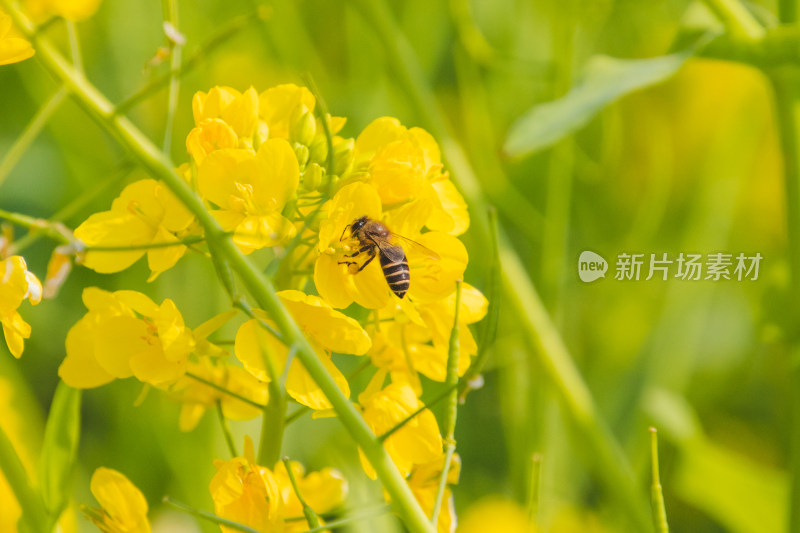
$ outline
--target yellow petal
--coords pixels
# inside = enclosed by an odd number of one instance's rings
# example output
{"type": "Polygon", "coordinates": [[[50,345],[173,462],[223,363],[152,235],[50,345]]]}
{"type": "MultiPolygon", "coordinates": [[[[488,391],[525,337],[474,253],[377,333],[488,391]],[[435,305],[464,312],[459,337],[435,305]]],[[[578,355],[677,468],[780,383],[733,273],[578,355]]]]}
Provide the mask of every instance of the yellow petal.
{"type": "Polygon", "coordinates": [[[353,276],[349,275],[344,267],[338,264],[336,257],[326,254],[321,254],[315,263],[314,272],[314,282],[318,292],[333,308],[344,308],[349,306],[354,301],[351,295],[354,291],[353,282],[353,276]]]}
{"type": "MultiPolygon", "coordinates": [[[[127,212],[108,211],[93,214],[74,231],[74,236],[89,246],[142,246],[152,241],[153,233],[153,228],[136,216],[127,212]]],[[[134,263],[146,253],[144,249],[126,251],[122,250],[105,252],[95,251],[88,251],[82,263],[86,267],[101,273],[113,273],[126,269],[134,263]]]]}
{"type": "Polygon", "coordinates": [[[57,0],[51,2],[51,6],[55,14],[59,15],[71,21],[80,21],[90,17],[96,13],[100,6],[101,0],[57,0]]]}
{"type": "Polygon", "coordinates": [[[440,232],[430,232],[420,235],[417,242],[434,251],[440,256],[440,260],[432,260],[411,249],[407,255],[411,269],[411,279],[409,293],[416,302],[435,301],[445,297],[454,292],[456,280],[463,279],[463,274],[468,262],[468,255],[465,247],[456,237],[440,232]]]}
{"type": "MultiPolygon", "coordinates": [[[[314,410],[332,409],[332,405],[298,358],[294,358],[290,366],[286,382],[287,393],[298,402],[314,410]]],[[[317,352],[324,366],[336,383],[338,387],[345,396],[349,398],[350,392],[349,385],[346,379],[326,354],[317,352]]]]}
{"type": "Polygon", "coordinates": [[[131,357],[148,348],[147,339],[149,335],[146,324],[141,320],[132,317],[116,316],[103,321],[95,330],[95,357],[102,368],[107,372],[117,378],[124,378],[129,377],[134,374],[130,364],[131,357]]]}
{"type": "Polygon", "coordinates": [[[185,373],[187,362],[185,358],[180,360],[174,361],[169,360],[159,346],[147,346],[146,348],[132,355],[129,360],[130,367],[137,379],[143,382],[156,386],[162,386],[175,382],[185,373]]]}
{"type": "Polygon", "coordinates": [[[2,319],[2,323],[4,335],[9,350],[15,358],[20,358],[24,348],[24,340],[30,337],[31,330],[30,325],[26,323],[18,312],[14,311],[9,315],[2,319]]]}
{"type": "Polygon", "coordinates": [[[425,225],[431,230],[440,231],[454,235],[461,235],[468,229],[470,221],[466,203],[461,195],[450,180],[441,180],[431,184],[437,200],[434,204],[434,208],[425,225]]]}
{"type": "Polygon", "coordinates": [[[148,507],[147,502],[142,493],[121,473],[111,469],[102,467],[95,470],[90,483],[90,490],[101,506],[112,519],[112,524],[116,527],[110,531],[123,531],[133,533],[150,533],[150,527],[147,517],[148,507]]]}
{"type": "Polygon", "coordinates": [[[277,372],[281,374],[289,350],[259,324],[259,320],[251,319],[241,325],[236,335],[234,343],[234,353],[243,365],[245,369],[258,379],[265,382],[269,382],[271,378],[265,362],[265,357],[272,357],[277,372]]]}
{"type": "Polygon", "coordinates": [[[84,317],[75,324],[69,331],[66,338],[66,357],[59,367],[58,372],[59,377],[70,386],[77,388],[94,388],[110,382],[114,379],[97,361],[94,356],[94,332],[91,327],[93,322],[90,318],[84,317]]]}
{"type": "Polygon", "coordinates": [[[369,125],[366,126],[356,139],[354,148],[357,158],[362,155],[369,157],[379,148],[400,138],[405,134],[406,128],[402,125],[398,119],[391,117],[382,117],[372,121],[369,125]]]}
{"type": "Polygon", "coordinates": [[[277,138],[288,139],[291,118],[298,108],[304,111],[313,111],[315,104],[315,100],[311,92],[306,88],[291,84],[283,84],[266,90],[259,95],[259,115],[267,124],[269,128],[269,134],[271,138],[277,138]]]}
{"type": "Polygon", "coordinates": [[[321,346],[327,350],[339,353],[347,353],[357,355],[363,355],[369,350],[371,343],[369,336],[357,321],[335,310],[318,296],[307,295],[299,291],[288,290],[279,292],[279,296],[302,330],[321,346]]]}
{"type": "Polygon", "coordinates": [[[231,125],[234,130],[239,137],[252,137],[254,133],[258,119],[258,95],[253,87],[251,87],[241,95],[234,99],[231,103],[221,110],[221,117],[227,124],[231,125]]]}

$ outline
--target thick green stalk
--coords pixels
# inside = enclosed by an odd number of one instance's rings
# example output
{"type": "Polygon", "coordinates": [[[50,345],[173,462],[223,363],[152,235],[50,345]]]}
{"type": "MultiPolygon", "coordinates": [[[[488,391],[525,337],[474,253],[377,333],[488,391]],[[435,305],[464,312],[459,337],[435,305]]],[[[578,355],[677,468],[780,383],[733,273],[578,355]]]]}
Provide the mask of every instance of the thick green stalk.
{"type": "Polygon", "coordinates": [[[31,531],[38,533],[47,533],[47,528],[45,522],[47,516],[42,498],[33,488],[23,465],[12,444],[3,430],[0,426],[0,468],[22,511],[22,520],[27,524],[31,531]]]}
{"type": "MultiPolygon", "coordinates": [[[[639,491],[628,462],[596,407],[589,390],[582,378],[529,277],[525,267],[514,251],[502,228],[499,232],[500,263],[503,267],[503,280],[510,314],[519,318],[523,325],[523,332],[532,346],[547,379],[552,383],[568,417],[578,429],[580,437],[590,446],[590,455],[604,485],[627,515],[637,531],[648,531],[652,527],[645,497],[639,491]]],[[[445,119],[427,82],[411,46],[396,26],[385,3],[366,0],[350,0],[362,13],[381,40],[394,73],[428,129],[439,142],[447,164],[471,208],[472,217],[471,232],[483,250],[492,245],[487,216],[488,206],[479,181],[461,148],[449,132],[445,119]]]]}
{"type": "Polygon", "coordinates": [[[8,0],[0,0],[0,4],[27,38],[31,39],[37,51],[36,57],[53,76],[64,83],[78,104],[97,121],[99,125],[111,133],[152,176],[163,181],[197,218],[203,227],[211,248],[221,255],[236,273],[259,307],[270,314],[287,345],[295,347],[297,355],[311,376],[331,403],[340,420],[371,463],[392,501],[394,508],[411,532],[433,533],[433,529],[410,489],[382,445],[369,428],[354,405],[342,393],[278,297],[272,283],[245,257],[206,209],[201,200],[175,172],[173,162],[154,145],[130,120],[116,113],[113,105],[80,73],[73,68],[46,38],[37,33],[33,24],[8,0]]]}
{"type": "Polygon", "coordinates": [[[454,435],[458,409],[458,371],[460,326],[459,321],[461,301],[462,280],[457,280],[456,286],[455,308],[452,331],[450,335],[445,383],[450,390],[445,408],[443,421],[445,452],[445,458],[431,520],[432,524],[436,527],[447,483],[451,460],[455,450],[456,444],[454,435]]]}
{"type": "MultiPolygon", "coordinates": [[[[788,239],[788,258],[790,269],[790,301],[800,301],[800,148],[797,127],[798,115],[796,95],[798,88],[791,72],[774,72],[772,76],[775,99],[775,111],[784,166],[785,203],[788,239]]],[[[790,436],[790,478],[791,482],[788,505],[790,533],[800,533],[800,387],[798,383],[800,379],[800,369],[795,362],[791,371],[792,409],[792,426],[790,436]]],[[[792,309],[790,324],[795,336],[800,323],[800,314],[796,305],[792,309]]],[[[790,359],[795,360],[796,355],[800,349],[795,341],[790,348],[790,359]]]]}

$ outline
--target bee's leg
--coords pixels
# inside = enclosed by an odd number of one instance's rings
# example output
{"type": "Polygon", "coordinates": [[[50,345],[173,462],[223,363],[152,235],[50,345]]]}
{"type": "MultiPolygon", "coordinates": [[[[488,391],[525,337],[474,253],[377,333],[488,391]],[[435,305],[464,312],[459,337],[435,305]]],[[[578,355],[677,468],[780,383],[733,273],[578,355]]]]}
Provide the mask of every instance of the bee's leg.
{"type": "Polygon", "coordinates": [[[341,241],[344,239],[344,235],[348,228],[350,228],[350,224],[349,224],[344,228],[339,240],[341,241]]]}
{"type": "Polygon", "coordinates": [[[357,272],[361,272],[367,265],[373,261],[376,256],[376,251],[374,247],[371,247],[370,250],[369,254],[369,258],[363,263],[357,271],[357,272]]]}
{"type": "Polygon", "coordinates": [[[352,253],[353,254],[346,255],[343,257],[351,257],[349,258],[355,257],[361,254],[361,253],[368,252],[371,250],[373,250],[372,254],[374,255],[374,246],[369,244],[363,246],[358,250],[352,253]]]}

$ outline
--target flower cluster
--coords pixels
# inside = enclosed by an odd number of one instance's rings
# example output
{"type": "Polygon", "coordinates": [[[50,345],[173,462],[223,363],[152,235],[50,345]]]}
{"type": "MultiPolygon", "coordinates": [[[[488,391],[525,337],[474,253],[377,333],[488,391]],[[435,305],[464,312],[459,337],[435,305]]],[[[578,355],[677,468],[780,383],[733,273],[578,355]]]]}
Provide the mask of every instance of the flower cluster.
{"type": "MultiPolygon", "coordinates": [[[[189,160],[176,170],[243,254],[269,249],[253,258],[273,257],[267,270],[281,290],[278,295],[344,396],[351,397],[351,384],[337,365],[339,356],[368,356],[360,369],[372,368],[373,376],[357,400],[364,419],[376,436],[385,436],[384,446],[425,512],[433,515],[446,456],[437,419],[420,399],[426,382],[445,381],[451,331],[459,316],[458,375],[465,373],[478,349],[468,326],[486,315],[488,302],[476,287],[463,283],[459,300],[455,292],[468,264],[468,253],[458,237],[470,227],[466,205],[444,169],[437,143],[424,129],[404,127],[396,118],[377,118],[354,139],[339,136],[345,120],[318,112],[315,96],[304,87],[283,85],[261,92],[220,87],[193,96],[194,127],[185,139],[189,160]],[[392,289],[398,278],[407,284],[407,291],[392,289]]],[[[88,289],[83,294],[88,313],[70,330],[59,375],[73,387],[92,388],[129,376],[162,390],[182,403],[180,429],[191,430],[206,410],[218,406],[226,418],[241,420],[256,417],[270,400],[269,387],[282,386],[293,401],[320,416],[334,415],[331,402],[282,340],[268,311],[243,307],[248,314],[236,331],[232,357],[208,337],[238,313],[230,311],[191,330],[170,298],[158,305],[140,292],[88,289]]],[[[205,232],[194,216],[162,182],[146,179],[128,185],[107,211],[92,215],[74,231],[83,251],[78,262],[101,273],[119,272],[147,255],[151,281],[190,252],[205,252],[205,232]]],[[[220,462],[210,488],[218,515],[263,531],[301,531],[307,524],[284,519],[303,515],[281,465],[257,466],[250,442],[244,456],[220,462]]],[[[326,512],[340,503],[344,482],[330,471],[304,477],[301,469],[295,472],[305,498],[317,512],[326,512]],[[327,495],[313,504],[315,490],[327,495]]],[[[438,514],[438,531],[450,532],[456,525],[449,486],[438,514]]],[[[456,455],[448,469],[447,484],[456,484],[460,467],[456,455]]],[[[371,465],[362,457],[364,472],[375,478],[371,465]]]]}
{"type": "MultiPolygon", "coordinates": [[[[217,516],[230,520],[265,533],[292,533],[306,531],[310,527],[305,519],[297,519],[303,516],[303,509],[284,463],[280,461],[273,470],[256,464],[252,441],[246,437],[244,456],[216,462],[217,473],[211,481],[210,488],[217,516]]],[[[298,490],[307,504],[317,514],[328,513],[342,505],[347,493],[347,483],[339,472],[329,468],[306,475],[301,463],[291,461],[289,465],[298,490]]],[[[223,526],[222,530],[227,533],[235,530],[223,526]]]]}

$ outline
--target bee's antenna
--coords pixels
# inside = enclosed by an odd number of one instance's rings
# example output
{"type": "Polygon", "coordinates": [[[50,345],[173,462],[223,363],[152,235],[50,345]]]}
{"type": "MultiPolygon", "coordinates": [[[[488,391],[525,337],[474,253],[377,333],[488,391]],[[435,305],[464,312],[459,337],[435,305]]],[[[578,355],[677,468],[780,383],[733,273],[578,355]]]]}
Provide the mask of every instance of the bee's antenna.
{"type": "Polygon", "coordinates": [[[344,229],[340,237],[340,241],[342,241],[344,237],[344,235],[348,228],[350,228],[351,224],[348,224],[344,229]]]}

